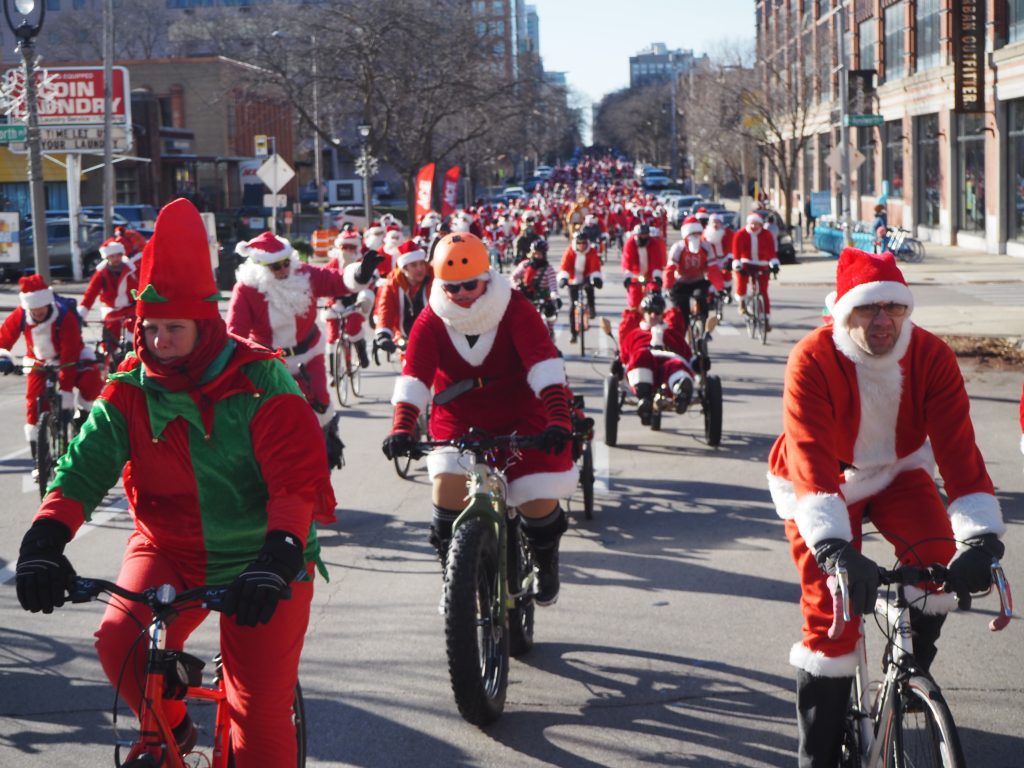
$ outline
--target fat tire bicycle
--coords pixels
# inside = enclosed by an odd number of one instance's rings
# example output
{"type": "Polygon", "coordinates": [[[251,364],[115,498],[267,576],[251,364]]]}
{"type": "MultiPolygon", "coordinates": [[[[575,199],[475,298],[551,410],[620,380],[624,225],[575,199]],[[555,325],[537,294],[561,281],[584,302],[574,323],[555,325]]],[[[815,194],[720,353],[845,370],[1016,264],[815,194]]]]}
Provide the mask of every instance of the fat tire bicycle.
{"type": "MultiPolygon", "coordinates": [[[[195,765],[211,768],[233,768],[230,736],[231,722],[223,680],[223,660],[219,654],[214,657],[214,675],[210,684],[202,685],[203,660],[182,651],[166,650],[165,633],[167,625],[179,611],[191,609],[219,610],[228,587],[202,586],[179,592],[169,583],[135,593],[107,580],[75,577],[68,591],[70,603],[86,603],[109,595],[146,605],[152,611],[152,620],[139,637],[146,637],[148,646],[143,701],[138,740],[130,743],[119,743],[115,746],[114,765],[118,768],[188,768],[195,765]],[[214,706],[212,741],[181,756],[162,702],[173,698],[196,704],[210,704],[214,706]],[[128,747],[127,757],[122,761],[120,751],[128,747]]],[[[297,766],[303,768],[306,758],[306,720],[301,685],[297,683],[292,708],[292,717],[296,732],[297,766]]],[[[115,729],[118,723],[116,701],[113,717],[115,729]]]]}
{"type": "Polygon", "coordinates": [[[507,453],[506,466],[515,460],[519,449],[538,445],[538,438],[513,435],[490,437],[472,433],[460,439],[418,442],[412,451],[420,456],[436,448],[454,448],[467,459],[468,504],[453,524],[453,532],[444,569],[445,642],[451,686],[459,712],[465,720],[482,728],[498,719],[505,709],[510,658],[525,655],[534,644],[534,558],[515,509],[506,504],[507,486],[503,467],[498,467],[498,451],[507,453]]]}
{"type": "MultiPolygon", "coordinates": [[[[945,566],[933,565],[928,567],[901,566],[891,570],[879,568],[880,584],[897,586],[876,600],[874,617],[887,638],[882,664],[883,678],[873,689],[868,679],[866,643],[862,633],[857,649],[860,659],[854,677],[841,745],[840,768],[963,768],[966,763],[953,715],[934,678],[920,666],[914,656],[910,616],[911,602],[904,587],[926,581],[945,585],[948,572],[945,566]]],[[[828,635],[836,638],[850,619],[847,573],[841,569],[827,581],[833,597],[834,619],[828,635]]],[[[992,578],[1000,599],[1000,612],[990,623],[990,630],[1003,630],[1013,615],[1012,596],[1002,568],[997,560],[992,560],[992,578]]],[[[971,595],[958,595],[961,609],[970,608],[971,595]]]]}

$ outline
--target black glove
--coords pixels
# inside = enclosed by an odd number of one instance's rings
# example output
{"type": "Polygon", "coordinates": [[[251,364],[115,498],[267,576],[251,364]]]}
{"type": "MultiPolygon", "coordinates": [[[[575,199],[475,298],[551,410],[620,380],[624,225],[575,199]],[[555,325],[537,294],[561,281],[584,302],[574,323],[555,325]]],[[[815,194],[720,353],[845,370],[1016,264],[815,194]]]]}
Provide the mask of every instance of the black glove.
{"type": "Polygon", "coordinates": [[[362,258],[360,262],[359,267],[354,274],[354,278],[357,283],[366,284],[370,282],[374,275],[378,265],[385,259],[376,250],[369,250],[362,258]]]}
{"type": "Polygon", "coordinates": [[[382,449],[386,457],[391,460],[401,456],[411,455],[416,441],[414,435],[408,432],[401,431],[397,431],[389,434],[384,440],[382,445],[382,449]]]}
{"type": "Polygon", "coordinates": [[[959,594],[977,593],[985,590],[991,586],[991,572],[990,567],[993,559],[1001,559],[1006,548],[995,534],[988,533],[969,539],[965,543],[968,547],[958,551],[948,565],[947,590],[959,594]]]}
{"type": "Polygon", "coordinates": [[[563,302],[561,298],[557,298],[556,297],[555,302],[557,309],[561,309],[563,305],[563,302]]]}
{"type": "Polygon", "coordinates": [[[772,273],[777,276],[780,270],[780,266],[778,265],[772,265],[771,268],[772,273]]]}
{"type": "Polygon", "coordinates": [[[0,373],[6,376],[14,372],[15,367],[14,362],[11,358],[5,356],[0,358],[0,373]]]}
{"type": "MultiPolygon", "coordinates": [[[[878,567],[875,562],[858,552],[850,542],[839,539],[827,539],[818,543],[814,549],[815,558],[822,570],[832,576],[839,567],[845,569],[849,579],[849,596],[851,613],[857,615],[868,615],[873,612],[879,583],[878,567]]],[[[836,611],[841,610],[841,606],[836,606],[836,611]]]]}
{"type": "Polygon", "coordinates": [[[24,609],[31,612],[52,613],[54,608],[64,605],[66,593],[76,572],[62,552],[72,536],[66,525],[54,519],[44,518],[35,521],[22,539],[16,569],[16,591],[19,602],[24,609]]]}
{"type": "Polygon", "coordinates": [[[388,354],[392,354],[397,351],[397,347],[390,335],[383,333],[376,335],[375,343],[378,348],[388,354]]]}
{"type": "Polygon", "coordinates": [[[228,588],[223,601],[222,612],[228,615],[235,615],[237,623],[241,626],[255,627],[257,623],[264,624],[269,622],[283,593],[291,582],[303,572],[304,556],[300,541],[292,534],[282,530],[276,530],[268,532],[264,545],[255,561],[244,570],[228,588]]]}
{"type": "Polygon", "coordinates": [[[561,278],[558,282],[559,289],[560,288],[565,288],[568,284],[568,279],[566,278],[561,278]]]}
{"type": "Polygon", "coordinates": [[[602,278],[598,277],[594,277],[591,281],[593,285],[597,289],[603,289],[603,282],[602,278]]]}
{"type": "Polygon", "coordinates": [[[550,317],[554,316],[557,312],[556,306],[554,301],[550,300],[546,300],[543,304],[542,309],[543,313],[546,317],[550,317]]]}
{"type": "Polygon", "coordinates": [[[653,277],[652,281],[655,287],[659,289],[662,287],[662,278],[660,277],[653,277]]]}
{"type": "Polygon", "coordinates": [[[572,433],[564,427],[559,425],[552,425],[547,427],[541,435],[540,444],[540,448],[547,453],[556,454],[561,452],[564,448],[572,439],[572,433]]]}
{"type": "Polygon", "coordinates": [[[633,282],[633,278],[627,275],[624,279],[624,287],[628,289],[632,283],[633,282]]]}

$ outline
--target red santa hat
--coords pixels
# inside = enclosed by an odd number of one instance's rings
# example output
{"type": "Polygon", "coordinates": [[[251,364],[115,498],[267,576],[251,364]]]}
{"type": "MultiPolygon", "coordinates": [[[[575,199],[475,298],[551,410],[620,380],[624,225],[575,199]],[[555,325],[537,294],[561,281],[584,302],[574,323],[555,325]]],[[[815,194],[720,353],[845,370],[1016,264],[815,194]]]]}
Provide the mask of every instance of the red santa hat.
{"type": "Polygon", "coordinates": [[[123,256],[126,253],[125,248],[120,238],[116,237],[108,239],[101,244],[99,248],[99,252],[104,259],[112,255],[119,254],[123,256]]]}
{"type": "Polygon", "coordinates": [[[683,222],[681,228],[681,232],[682,238],[692,234],[699,234],[703,231],[703,227],[696,216],[688,216],[683,222]]]}
{"type": "Polygon", "coordinates": [[[892,302],[907,305],[909,315],[914,305],[913,296],[892,253],[874,254],[848,247],[841,252],[837,267],[836,290],[834,296],[830,294],[826,301],[835,326],[845,329],[847,320],[854,307],[870,304],[892,302]]]}
{"type": "Polygon", "coordinates": [[[37,274],[33,274],[19,279],[19,300],[22,307],[26,310],[48,306],[53,303],[54,294],[47,284],[43,277],[37,274]]]}
{"type": "Polygon", "coordinates": [[[139,288],[135,293],[137,315],[141,318],[183,318],[199,320],[220,318],[218,302],[221,298],[214,279],[208,234],[198,211],[189,200],[180,197],[162,208],[157,218],[153,234],[143,251],[139,277],[139,288]]]}
{"type": "Polygon", "coordinates": [[[293,249],[289,241],[274,235],[271,231],[266,231],[249,241],[241,243],[236,249],[236,253],[258,264],[267,265],[282,261],[291,257],[293,249]]]}
{"type": "Polygon", "coordinates": [[[426,261],[427,255],[421,246],[413,240],[407,240],[398,247],[399,255],[397,258],[397,266],[401,268],[413,263],[420,261],[426,261]]]}
{"type": "Polygon", "coordinates": [[[357,230],[344,230],[336,238],[334,243],[335,247],[340,248],[347,246],[349,247],[358,248],[361,242],[361,238],[357,230]]]}

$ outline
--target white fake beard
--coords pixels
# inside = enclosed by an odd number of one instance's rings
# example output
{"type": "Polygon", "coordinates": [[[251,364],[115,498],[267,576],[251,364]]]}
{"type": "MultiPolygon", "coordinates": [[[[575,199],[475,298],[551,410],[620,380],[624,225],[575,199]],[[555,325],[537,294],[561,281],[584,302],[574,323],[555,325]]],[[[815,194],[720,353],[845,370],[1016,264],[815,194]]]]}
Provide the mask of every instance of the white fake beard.
{"type": "Polygon", "coordinates": [[[703,235],[705,240],[714,245],[720,245],[724,237],[724,229],[715,229],[709,226],[704,229],[703,235]]]}
{"type": "Polygon", "coordinates": [[[371,250],[379,250],[381,247],[384,241],[382,236],[370,236],[368,237],[364,237],[364,243],[367,248],[371,250]]]}
{"type": "Polygon", "coordinates": [[[309,274],[296,272],[301,262],[294,253],[290,260],[291,264],[289,277],[278,281],[273,272],[263,265],[250,261],[243,263],[238,270],[239,281],[256,289],[267,298],[268,304],[281,314],[295,316],[305,313],[309,308],[311,302],[309,274]]]}
{"type": "Polygon", "coordinates": [[[691,235],[687,235],[686,239],[688,250],[693,253],[695,253],[699,250],[701,238],[700,234],[693,234],[691,235]]]}
{"type": "Polygon", "coordinates": [[[511,295],[511,284],[505,276],[499,273],[491,272],[488,286],[485,292],[469,307],[463,307],[456,304],[444,293],[441,281],[436,279],[432,282],[429,303],[431,308],[447,325],[457,332],[466,335],[480,335],[496,328],[507,308],[511,295]]]}

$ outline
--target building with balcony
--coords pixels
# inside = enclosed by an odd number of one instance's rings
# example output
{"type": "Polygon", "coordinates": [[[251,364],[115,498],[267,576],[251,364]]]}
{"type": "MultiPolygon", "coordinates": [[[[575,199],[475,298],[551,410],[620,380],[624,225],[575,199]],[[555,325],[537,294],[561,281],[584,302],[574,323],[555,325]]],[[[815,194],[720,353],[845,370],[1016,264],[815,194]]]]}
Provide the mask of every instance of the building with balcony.
{"type": "MultiPolygon", "coordinates": [[[[839,179],[824,159],[840,143],[838,73],[840,20],[845,30],[843,46],[850,79],[848,101],[853,124],[847,131],[848,145],[864,155],[864,163],[850,171],[850,210],[854,219],[870,219],[873,207],[880,202],[887,207],[889,224],[902,226],[924,240],[1024,256],[1024,2],[1012,0],[846,0],[840,11],[835,0],[756,0],[758,62],[762,73],[788,72],[787,87],[799,90],[801,107],[807,110],[806,144],[800,154],[798,190],[806,197],[811,191],[831,191],[838,211],[839,179]]],[[[778,181],[766,166],[763,172],[766,189],[778,195],[778,181]]]]}

